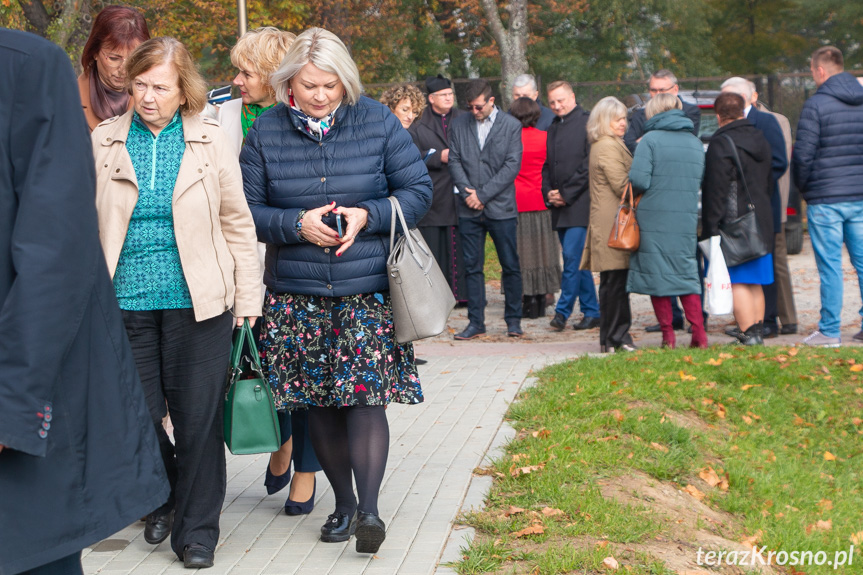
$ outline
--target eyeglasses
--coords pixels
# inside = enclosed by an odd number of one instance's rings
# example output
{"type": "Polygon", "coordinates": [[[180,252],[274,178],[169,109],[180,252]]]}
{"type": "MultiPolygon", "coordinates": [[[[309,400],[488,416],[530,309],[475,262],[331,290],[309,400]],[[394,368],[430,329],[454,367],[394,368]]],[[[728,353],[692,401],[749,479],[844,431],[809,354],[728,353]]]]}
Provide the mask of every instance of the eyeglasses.
{"type": "Polygon", "coordinates": [[[482,111],[488,104],[491,100],[487,100],[484,104],[480,105],[470,105],[468,106],[471,110],[476,111],[482,111]]]}
{"type": "Polygon", "coordinates": [[[120,56],[115,54],[107,54],[103,51],[99,51],[105,61],[105,65],[112,68],[118,68],[124,65],[126,58],[120,56]]]}
{"type": "Polygon", "coordinates": [[[671,91],[675,86],[676,85],[673,85],[667,88],[649,88],[649,93],[654,94],[666,93],[671,91]]]}

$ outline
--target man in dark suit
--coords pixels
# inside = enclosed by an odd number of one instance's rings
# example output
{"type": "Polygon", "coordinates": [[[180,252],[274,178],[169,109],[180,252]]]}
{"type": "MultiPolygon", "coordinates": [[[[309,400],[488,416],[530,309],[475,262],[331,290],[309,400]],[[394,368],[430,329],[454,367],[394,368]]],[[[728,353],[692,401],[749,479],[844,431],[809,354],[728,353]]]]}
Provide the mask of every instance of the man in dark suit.
{"type": "Polygon", "coordinates": [[[564,328],[578,298],[583,316],[580,322],[572,327],[578,330],[590,329],[599,326],[599,309],[595,285],[590,270],[579,270],[590,214],[589,167],[590,148],[586,129],[589,113],[577,104],[572,86],[566,81],[557,81],[548,85],[548,100],[556,116],[548,131],[546,161],[543,166],[542,177],[542,188],[547,206],[551,209],[552,225],[557,230],[562,248],[564,264],[561,285],[561,291],[550,326],[559,331],[564,328]]]}
{"type": "MultiPolygon", "coordinates": [[[[677,77],[669,70],[661,69],[653,74],[650,78],[648,86],[649,95],[652,97],[658,94],[666,93],[678,96],[679,88],[677,77]]],[[[646,121],[646,116],[644,106],[633,111],[624,137],[624,141],[630,151],[634,153],[638,143],[644,134],[644,128],[646,121]]],[[[699,106],[685,102],[681,99],[683,112],[693,123],[693,135],[698,136],[700,127],[701,113],[699,106]]],[[[683,329],[683,315],[676,297],[672,297],[673,329],[678,330],[683,329]]],[[[646,327],[645,332],[660,332],[659,323],[646,327]]]]}
{"type": "Polygon", "coordinates": [[[542,104],[539,98],[539,91],[534,76],[527,74],[521,74],[514,79],[511,94],[513,103],[520,97],[526,97],[537,102],[540,107],[540,117],[536,123],[536,128],[543,131],[548,131],[549,127],[556,116],[552,110],[542,104]]]}
{"type": "Polygon", "coordinates": [[[432,207],[419,223],[418,228],[435,257],[449,284],[457,301],[466,304],[467,294],[461,240],[458,233],[457,197],[454,192],[454,184],[448,168],[449,156],[449,130],[453,120],[464,112],[454,106],[454,94],[450,80],[440,75],[425,80],[429,103],[421,117],[410,126],[409,131],[425,162],[434,187],[432,207]]]}
{"type": "Polygon", "coordinates": [[[449,169],[459,193],[459,232],[463,242],[468,292],[468,327],[454,337],[458,340],[469,340],[486,333],[484,317],[486,301],[483,267],[486,234],[490,234],[495,246],[502,269],[502,281],[505,298],[505,317],[508,337],[519,337],[523,334],[521,326],[523,288],[517,249],[517,209],[515,195],[515,179],[520,169],[522,156],[521,122],[497,108],[489,83],[484,80],[474,80],[469,84],[466,96],[471,114],[464,114],[454,120],[450,132],[449,169]]]}
{"type": "Polygon", "coordinates": [[[73,575],[82,573],[79,551],[136,521],[169,499],[169,486],[126,332],[100,244],[95,202],[95,168],[90,139],[69,57],[60,47],[34,35],[0,28],[0,79],[7,90],[0,102],[0,316],[4,330],[0,345],[0,504],[3,532],[0,542],[0,573],[54,574],[73,575]]]}
{"type": "MultiPolygon", "coordinates": [[[[751,104],[755,90],[754,84],[748,80],[738,77],[733,77],[726,80],[721,86],[721,91],[735,93],[742,96],[747,105],[744,111],[745,117],[758,129],[763,133],[771,148],[771,167],[774,188],[771,194],[771,204],[774,234],[779,234],[782,230],[781,208],[782,204],[779,183],[789,166],[785,140],[779,122],[771,115],[760,111],[751,104]]],[[[763,338],[778,337],[778,328],[776,320],[778,311],[777,304],[777,286],[775,282],[762,286],[765,299],[765,316],[763,328],[763,338]]],[[[728,334],[736,337],[735,328],[729,328],[728,334]]],[[[779,242],[774,242],[775,249],[779,242]]]]}

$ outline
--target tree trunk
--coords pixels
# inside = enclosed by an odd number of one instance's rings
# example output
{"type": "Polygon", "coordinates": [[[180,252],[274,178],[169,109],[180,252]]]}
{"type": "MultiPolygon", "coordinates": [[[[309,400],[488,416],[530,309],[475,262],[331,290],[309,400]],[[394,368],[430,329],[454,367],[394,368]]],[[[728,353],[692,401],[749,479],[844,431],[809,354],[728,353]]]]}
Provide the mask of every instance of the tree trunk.
{"type": "Polygon", "coordinates": [[[496,0],[481,0],[482,7],[490,26],[492,34],[498,44],[501,56],[501,70],[502,80],[500,88],[503,102],[501,108],[508,108],[511,101],[511,86],[516,76],[527,72],[529,68],[526,54],[528,34],[527,17],[527,0],[510,0],[505,9],[509,12],[508,28],[504,27],[496,0]]]}
{"type": "Polygon", "coordinates": [[[61,0],[50,7],[58,7],[56,11],[49,9],[42,0],[18,0],[19,4],[26,19],[33,32],[55,43],[69,53],[76,71],[80,74],[80,67],[79,56],[89,34],[91,25],[90,14],[92,6],[91,0],[61,0]]]}
{"type": "Polygon", "coordinates": [[[20,6],[26,20],[31,28],[31,31],[45,38],[51,23],[51,18],[45,7],[40,0],[18,0],[20,6]]]}

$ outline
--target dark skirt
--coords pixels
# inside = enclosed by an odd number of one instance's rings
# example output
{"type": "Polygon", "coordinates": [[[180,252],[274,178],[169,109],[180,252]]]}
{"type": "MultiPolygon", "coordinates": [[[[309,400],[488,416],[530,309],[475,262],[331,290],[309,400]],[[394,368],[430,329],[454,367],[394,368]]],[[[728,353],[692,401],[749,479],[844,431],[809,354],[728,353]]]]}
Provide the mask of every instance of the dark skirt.
{"type": "Polygon", "coordinates": [[[551,215],[548,210],[519,212],[517,233],[518,251],[523,287],[523,294],[527,296],[536,295],[552,294],[560,290],[562,270],[561,259],[561,251],[557,233],[552,230],[551,215]]]}
{"type": "Polygon", "coordinates": [[[463,303],[467,302],[467,291],[461,239],[457,226],[419,226],[419,230],[441,269],[457,301],[463,303]]]}
{"type": "Polygon", "coordinates": [[[294,409],[309,406],[333,407],[386,405],[391,402],[415,404],[424,401],[411,344],[397,344],[395,337],[389,293],[378,293],[339,297],[267,293],[264,305],[265,328],[261,336],[262,366],[275,394],[277,409],[294,409]]]}

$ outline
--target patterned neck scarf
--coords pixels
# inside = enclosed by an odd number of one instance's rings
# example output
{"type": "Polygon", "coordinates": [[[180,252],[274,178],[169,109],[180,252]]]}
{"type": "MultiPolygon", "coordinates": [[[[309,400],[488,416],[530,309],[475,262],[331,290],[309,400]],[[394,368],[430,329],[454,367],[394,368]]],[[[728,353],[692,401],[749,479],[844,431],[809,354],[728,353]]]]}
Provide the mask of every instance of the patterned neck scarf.
{"type": "Polygon", "coordinates": [[[322,119],[318,119],[307,115],[296,105],[293,95],[289,95],[289,102],[292,113],[302,122],[307,132],[319,141],[322,141],[323,136],[326,135],[333,125],[335,115],[340,105],[335,108],[332,112],[322,119]]]}
{"type": "Polygon", "coordinates": [[[256,104],[244,105],[242,106],[241,117],[241,121],[243,140],[244,143],[248,132],[257,117],[265,111],[275,106],[275,103],[269,106],[263,107],[256,104]]]}
{"type": "Polygon", "coordinates": [[[110,88],[103,83],[99,77],[95,62],[91,66],[89,72],[90,101],[91,109],[100,121],[116,116],[124,114],[128,109],[130,95],[125,90],[117,91],[110,88]]]}

